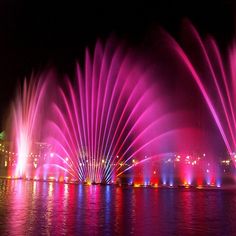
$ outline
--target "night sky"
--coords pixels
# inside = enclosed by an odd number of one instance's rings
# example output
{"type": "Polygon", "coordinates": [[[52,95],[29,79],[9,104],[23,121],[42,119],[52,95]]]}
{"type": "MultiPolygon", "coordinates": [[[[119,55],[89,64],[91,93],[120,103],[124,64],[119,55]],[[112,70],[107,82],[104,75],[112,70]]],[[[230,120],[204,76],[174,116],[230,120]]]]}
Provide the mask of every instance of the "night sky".
{"type": "Polygon", "coordinates": [[[98,38],[105,40],[112,34],[121,39],[125,40],[131,47],[141,45],[145,40],[146,36],[158,26],[161,26],[177,38],[181,27],[181,22],[183,18],[189,18],[203,36],[209,33],[215,37],[222,50],[226,49],[228,44],[232,41],[235,31],[235,6],[234,1],[178,1],[162,0],[155,3],[145,5],[136,3],[132,5],[128,5],[119,1],[115,3],[105,4],[89,2],[88,0],[86,5],[74,4],[64,1],[63,3],[48,1],[1,0],[0,5],[0,74],[1,81],[0,105],[0,118],[3,124],[11,101],[14,97],[18,82],[21,82],[25,76],[29,76],[32,71],[39,71],[49,66],[53,66],[63,73],[69,73],[74,70],[74,64],[77,59],[83,60],[84,56],[84,50],[86,46],[92,48],[98,38]]]}

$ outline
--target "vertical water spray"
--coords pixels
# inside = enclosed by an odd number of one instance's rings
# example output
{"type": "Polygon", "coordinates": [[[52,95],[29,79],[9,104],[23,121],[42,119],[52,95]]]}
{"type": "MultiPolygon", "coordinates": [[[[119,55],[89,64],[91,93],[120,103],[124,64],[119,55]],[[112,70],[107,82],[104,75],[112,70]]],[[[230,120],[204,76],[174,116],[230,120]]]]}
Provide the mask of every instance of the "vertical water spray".
{"type": "MultiPolygon", "coordinates": [[[[37,76],[34,76],[38,79],[36,79],[35,79],[33,75],[31,79],[28,83],[26,79],[24,80],[23,89],[18,90],[17,96],[12,106],[11,121],[11,132],[12,150],[14,150],[16,157],[16,164],[15,173],[12,173],[12,175],[18,178],[22,178],[26,177],[28,171],[27,166],[30,159],[30,155],[33,150],[32,149],[35,142],[39,141],[42,130],[41,122],[44,115],[42,106],[45,99],[45,92],[47,83],[37,76]]],[[[46,80],[46,75],[41,77],[46,80]]]]}

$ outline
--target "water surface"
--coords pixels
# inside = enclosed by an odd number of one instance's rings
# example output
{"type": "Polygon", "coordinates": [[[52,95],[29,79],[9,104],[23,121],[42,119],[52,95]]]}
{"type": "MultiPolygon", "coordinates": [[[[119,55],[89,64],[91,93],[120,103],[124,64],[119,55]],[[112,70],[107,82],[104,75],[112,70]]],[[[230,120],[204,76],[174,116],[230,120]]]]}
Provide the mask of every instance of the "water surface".
{"type": "Polygon", "coordinates": [[[140,188],[107,186],[85,186],[79,185],[48,182],[38,182],[18,180],[0,180],[0,235],[236,235],[236,190],[223,190],[171,189],[140,188]]]}

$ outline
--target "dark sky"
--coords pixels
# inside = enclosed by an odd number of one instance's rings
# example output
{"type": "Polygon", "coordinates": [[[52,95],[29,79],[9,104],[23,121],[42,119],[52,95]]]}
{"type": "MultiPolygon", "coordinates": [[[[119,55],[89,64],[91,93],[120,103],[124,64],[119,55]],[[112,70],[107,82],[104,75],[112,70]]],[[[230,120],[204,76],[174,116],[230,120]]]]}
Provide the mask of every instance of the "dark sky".
{"type": "Polygon", "coordinates": [[[185,17],[189,18],[201,33],[203,35],[209,32],[216,38],[222,49],[225,49],[227,44],[232,40],[235,30],[235,21],[234,14],[236,13],[234,1],[202,1],[198,0],[188,1],[178,1],[162,0],[155,3],[145,5],[136,3],[132,5],[128,5],[119,1],[108,4],[95,3],[88,0],[86,5],[77,4],[66,1],[60,3],[52,1],[42,1],[0,0],[0,70],[1,82],[0,105],[1,119],[3,119],[5,111],[8,109],[10,101],[15,93],[17,81],[22,81],[25,75],[29,76],[33,69],[37,71],[49,65],[53,65],[65,72],[73,70],[75,59],[83,60],[84,54],[84,49],[87,45],[92,48],[98,38],[105,39],[113,33],[120,39],[125,39],[131,45],[139,45],[148,33],[158,25],[160,25],[173,35],[177,35],[181,27],[181,20],[185,17]]]}

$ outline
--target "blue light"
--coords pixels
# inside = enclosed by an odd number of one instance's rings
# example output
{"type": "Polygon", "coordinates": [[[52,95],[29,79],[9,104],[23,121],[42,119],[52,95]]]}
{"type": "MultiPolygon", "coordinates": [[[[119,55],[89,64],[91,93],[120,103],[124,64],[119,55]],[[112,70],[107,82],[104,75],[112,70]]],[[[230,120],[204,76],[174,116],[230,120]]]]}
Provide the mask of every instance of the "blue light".
{"type": "Polygon", "coordinates": [[[221,186],[221,181],[219,180],[218,179],[216,185],[219,189],[221,186]]]}

